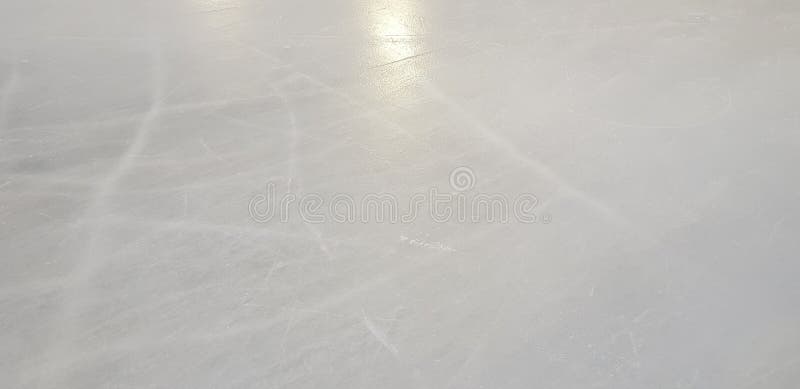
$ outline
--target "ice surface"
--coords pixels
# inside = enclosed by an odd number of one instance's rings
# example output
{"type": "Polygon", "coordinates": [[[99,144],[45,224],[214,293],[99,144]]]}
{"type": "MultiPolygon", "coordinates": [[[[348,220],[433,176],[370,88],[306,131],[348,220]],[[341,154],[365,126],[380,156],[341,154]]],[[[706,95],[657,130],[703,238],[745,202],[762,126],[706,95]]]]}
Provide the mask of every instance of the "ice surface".
{"type": "Polygon", "coordinates": [[[361,1],[131,0],[108,1],[3,0],[0,11],[0,388],[795,388],[800,387],[800,206],[800,2],[787,0],[675,1],[361,1]],[[460,166],[472,174],[468,194],[536,195],[537,223],[436,221],[426,213],[409,222],[306,223],[297,217],[260,223],[250,216],[249,203],[274,182],[279,191],[322,196],[388,194],[402,200],[434,188],[451,194],[449,173],[460,166]]]}

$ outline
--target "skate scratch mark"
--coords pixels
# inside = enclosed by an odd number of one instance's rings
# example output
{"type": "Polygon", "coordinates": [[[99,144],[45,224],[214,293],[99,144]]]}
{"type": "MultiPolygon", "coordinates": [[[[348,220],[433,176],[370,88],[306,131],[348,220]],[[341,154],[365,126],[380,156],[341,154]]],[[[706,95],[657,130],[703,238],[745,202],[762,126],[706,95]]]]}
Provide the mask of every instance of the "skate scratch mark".
{"type": "Polygon", "coordinates": [[[11,105],[11,97],[13,94],[17,84],[18,80],[18,75],[16,67],[15,67],[9,79],[5,84],[0,93],[0,129],[5,129],[6,123],[8,116],[9,108],[11,105]]]}
{"type": "MultiPolygon", "coordinates": [[[[756,386],[758,384],[762,384],[776,374],[784,370],[788,370],[790,368],[794,368],[800,362],[800,358],[796,358],[780,365],[774,365],[767,371],[751,379],[748,383],[744,385],[744,388],[748,388],[756,386]]],[[[759,385],[759,387],[763,387],[765,385],[759,385]]]]}
{"type": "MultiPolygon", "coordinates": [[[[767,240],[767,246],[770,247],[773,245],[774,240],[776,236],[779,232],[781,228],[785,221],[785,216],[781,217],[778,221],[773,224],[772,228],[767,240]]],[[[1,185],[0,188],[2,187],[1,185]]]]}
{"type": "MultiPolygon", "coordinates": [[[[336,95],[352,106],[362,111],[368,113],[364,116],[374,117],[392,127],[392,129],[406,136],[414,142],[427,149],[431,149],[429,143],[425,142],[402,126],[380,114],[383,110],[369,110],[362,101],[313,76],[298,69],[295,64],[282,64],[279,68],[288,68],[298,75],[310,82],[316,84],[320,89],[336,95]]],[[[259,48],[242,41],[234,40],[234,42],[272,61],[278,61],[272,56],[259,48]]]]}
{"type": "Polygon", "coordinates": [[[651,311],[651,309],[647,308],[634,318],[633,321],[634,323],[638,323],[642,321],[645,317],[649,315],[651,311]]]}
{"type": "Polygon", "coordinates": [[[430,54],[434,51],[428,51],[413,55],[396,60],[384,63],[374,66],[371,67],[371,69],[374,69],[391,65],[395,64],[409,60],[425,56],[430,54]]]}
{"type": "Polygon", "coordinates": [[[584,204],[614,224],[636,232],[642,230],[624,216],[598,198],[576,187],[566,180],[548,165],[541,161],[522,152],[513,142],[487,127],[477,118],[433,84],[428,84],[428,91],[431,96],[444,104],[453,112],[458,114],[463,120],[467,124],[496,146],[504,151],[507,156],[525,165],[547,180],[557,185],[559,189],[568,196],[584,204]]]}
{"type": "Polygon", "coordinates": [[[701,127],[711,124],[729,115],[730,113],[735,111],[735,104],[732,91],[728,88],[725,93],[724,101],[724,105],[714,113],[710,114],[705,117],[693,122],[682,124],[654,124],[619,121],[612,118],[609,119],[585,113],[577,110],[571,106],[567,108],[569,112],[587,119],[611,125],[628,128],[651,129],[685,129],[701,127]]]}
{"type": "Polygon", "coordinates": [[[366,314],[362,308],[362,315],[363,321],[366,327],[370,332],[389,352],[395,356],[399,353],[396,347],[388,341],[386,334],[377,327],[369,318],[366,314]]]}
{"type": "Polygon", "coordinates": [[[455,252],[455,249],[440,242],[430,242],[420,239],[412,239],[406,236],[402,235],[400,237],[400,241],[404,242],[413,247],[437,250],[445,252],[455,252]]]}
{"type": "Polygon", "coordinates": [[[218,160],[223,162],[230,163],[225,159],[223,158],[216,152],[206,143],[204,139],[200,139],[199,141],[206,151],[218,160]]]}
{"type": "Polygon", "coordinates": [[[195,14],[207,14],[212,13],[223,12],[241,8],[238,6],[230,6],[232,7],[227,7],[214,9],[204,10],[195,12],[195,14]]]}
{"type": "Polygon", "coordinates": [[[188,200],[189,202],[188,196],[189,198],[188,193],[185,192],[184,194],[183,203],[183,216],[186,217],[188,213],[188,200]]]}
{"type": "Polygon", "coordinates": [[[267,288],[272,277],[276,270],[283,268],[285,265],[284,263],[280,261],[276,261],[271,267],[268,273],[265,277],[264,282],[264,287],[267,288]]]}
{"type": "Polygon", "coordinates": [[[634,334],[630,331],[628,331],[628,337],[631,347],[633,354],[637,356],[639,355],[639,348],[636,339],[634,338],[634,334]]]}

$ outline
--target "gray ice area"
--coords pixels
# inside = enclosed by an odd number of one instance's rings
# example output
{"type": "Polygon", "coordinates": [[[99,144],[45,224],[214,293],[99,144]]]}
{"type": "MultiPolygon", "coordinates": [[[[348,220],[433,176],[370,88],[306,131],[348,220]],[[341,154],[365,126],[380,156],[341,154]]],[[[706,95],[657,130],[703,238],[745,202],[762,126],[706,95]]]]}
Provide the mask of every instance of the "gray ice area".
{"type": "Polygon", "coordinates": [[[800,4],[794,0],[560,1],[388,0],[0,0],[0,388],[422,388],[797,389],[800,385],[800,4]],[[309,223],[296,218],[258,222],[248,207],[273,182],[279,193],[334,195],[391,194],[405,204],[415,193],[454,193],[451,172],[459,167],[470,173],[464,194],[536,195],[536,223],[436,220],[424,213],[408,222],[309,223]]]}

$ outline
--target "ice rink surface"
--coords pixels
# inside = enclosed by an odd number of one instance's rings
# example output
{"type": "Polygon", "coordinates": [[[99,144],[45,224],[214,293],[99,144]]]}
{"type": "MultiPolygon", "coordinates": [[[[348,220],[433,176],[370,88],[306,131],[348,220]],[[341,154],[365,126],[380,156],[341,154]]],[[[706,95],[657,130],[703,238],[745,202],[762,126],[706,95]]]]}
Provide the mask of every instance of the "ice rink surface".
{"type": "Polygon", "coordinates": [[[0,388],[720,388],[798,388],[800,381],[800,2],[755,0],[705,1],[421,1],[337,0],[267,1],[3,0],[0,11],[0,388]],[[279,193],[316,196],[390,194],[405,203],[416,193],[455,193],[450,173],[461,166],[472,176],[461,194],[536,195],[536,223],[438,220],[423,212],[410,222],[307,222],[292,214],[287,220],[256,220],[251,205],[273,182],[279,193]]]}

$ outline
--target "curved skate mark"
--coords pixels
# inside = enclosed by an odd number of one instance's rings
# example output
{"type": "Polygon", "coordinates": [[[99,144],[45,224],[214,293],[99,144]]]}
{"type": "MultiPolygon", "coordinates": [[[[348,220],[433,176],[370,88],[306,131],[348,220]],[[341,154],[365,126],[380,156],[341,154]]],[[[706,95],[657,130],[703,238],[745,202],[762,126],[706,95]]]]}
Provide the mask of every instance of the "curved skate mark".
{"type": "Polygon", "coordinates": [[[127,149],[120,157],[106,178],[99,186],[92,197],[87,209],[84,221],[90,223],[88,240],[82,254],[76,259],[76,263],[64,282],[64,294],[63,303],[56,312],[54,322],[59,330],[55,331],[58,337],[54,341],[48,357],[57,360],[64,359],[71,360],[74,356],[73,348],[79,331],[77,321],[80,302],[88,300],[85,295],[91,288],[89,282],[92,277],[103,264],[102,248],[99,240],[104,230],[102,219],[107,214],[108,198],[115,192],[119,182],[131,167],[149,140],[150,134],[157,125],[157,120],[160,114],[164,98],[163,94],[164,78],[163,62],[159,48],[154,46],[152,56],[152,87],[151,106],[141,119],[141,123],[127,149]]]}
{"type": "MultiPolygon", "coordinates": [[[[127,173],[148,142],[152,131],[157,127],[163,101],[163,93],[164,75],[162,59],[159,51],[153,56],[153,88],[150,109],[146,112],[136,133],[127,150],[123,153],[106,179],[98,188],[88,208],[87,215],[91,217],[103,216],[108,205],[108,198],[115,192],[119,182],[127,173]]],[[[79,264],[72,278],[79,282],[87,279],[99,264],[98,258],[91,258],[99,236],[102,231],[101,222],[94,222],[94,227],[90,236],[90,243],[87,250],[90,257],[79,264]]]]}
{"type": "MultiPolygon", "coordinates": [[[[292,186],[293,182],[297,181],[296,187],[297,193],[302,193],[302,188],[300,180],[297,176],[297,150],[299,138],[299,133],[296,115],[294,110],[284,92],[274,87],[272,88],[282,102],[286,111],[291,128],[289,140],[289,157],[287,171],[287,176],[289,180],[289,190],[292,190],[292,186]]],[[[327,260],[332,261],[334,258],[323,238],[321,233],[313,224],[303,222],[302,224],[306,230],[312,234],[320,250],[325,256],[327,260]]]]}

